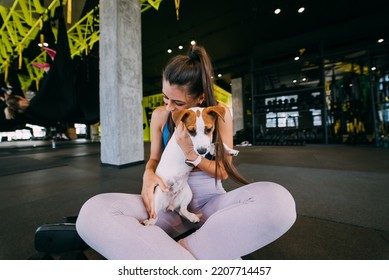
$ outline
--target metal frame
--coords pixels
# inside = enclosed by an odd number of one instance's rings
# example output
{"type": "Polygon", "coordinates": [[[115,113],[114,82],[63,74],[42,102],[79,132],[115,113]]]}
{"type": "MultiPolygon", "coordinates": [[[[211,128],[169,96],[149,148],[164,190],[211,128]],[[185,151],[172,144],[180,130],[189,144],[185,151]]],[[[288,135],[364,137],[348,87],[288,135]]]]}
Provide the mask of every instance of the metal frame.
{"type": "MultiPolygon", "coordinates": [[[[0,29],[0,40],[1,44],[0,55],[0,72],[5,72],[5,79],[7,79],[8,68],[10,63],[17,58],[19,59],[19,67],[23,62],[27,70],[28,76],[18,75],[23,89],[28,88],[33,81],[38,81],[44,76],[44,71],[32,66],[33,62],[41,63],[46,61],[46,51],[42,51],[37,57],[31,59],[23,57],[23,52],[37,36],[44,20],[47,20],[48,16],[53,15],[55,8],[59,6],[61,0],[52,0],[51,4],[46,8],[41,5],[39,0],[15,0],[11,8],[7,8],[0,5],[0,15],[2,18],[3,24],[0,29]]],[[[92,49],[94,44],[99,41],[99,6],[97,6],[77,22],[72,25],[68,30],[69,45],[72,59],[75,55],[79,55],[92,49]]],[[[141,0],[141,13],[151,8],[158,10],[160,3],[164,0],[141,0]]],[[[67,0],[62,0],[63,5],[67,4],[67,0]]],[[[54,35],[56,36],[57,31],[53,30],[54,35]]]]}

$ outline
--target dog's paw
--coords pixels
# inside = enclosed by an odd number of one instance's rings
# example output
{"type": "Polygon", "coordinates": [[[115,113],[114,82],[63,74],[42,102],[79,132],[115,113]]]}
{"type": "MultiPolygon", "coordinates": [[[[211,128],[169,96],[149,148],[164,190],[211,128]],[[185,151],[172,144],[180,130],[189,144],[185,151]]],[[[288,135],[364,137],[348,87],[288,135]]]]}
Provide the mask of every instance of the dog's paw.
{"type": "Polygon", "coordinates": [[[155,225],[155,224],[157,220],[155,219],[151,219],[151,218],[147,220],[145,220],[142,222],[140,223],[146,226],[155,225]]]}
{"type": "Polygon", "coordinates": [[[202,214],[195,214],[191,213],[189,220],[193,223],[197,223],[200,222],[200,217],[201,219],[202,214]]]}
{"type": "Polygon", "coordinates": [[[232,156],[237,156],[239,153],[239,151],[231,148],[225,144],[223,142],[224,150],[225,148],[225,153],[232,156]]]}
{"type": "Polygon", "coordinates": [[[215,155],[216,151],[215,150],[215,144],[213,143],[211,143],[209,149],[209,154],[211,155],[215,155]]]}
{"type": "Polygon", "coordinates": [[[231,149],[227,151],[229,155],[233,156],[237,156],[239,153],[239,151],[237,150],[231,149]]]}

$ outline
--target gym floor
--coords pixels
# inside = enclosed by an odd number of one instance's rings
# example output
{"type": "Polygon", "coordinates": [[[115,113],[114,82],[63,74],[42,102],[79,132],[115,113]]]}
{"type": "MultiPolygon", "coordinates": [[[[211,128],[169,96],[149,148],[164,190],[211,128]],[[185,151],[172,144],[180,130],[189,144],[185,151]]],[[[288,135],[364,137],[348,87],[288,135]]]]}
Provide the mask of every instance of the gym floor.
{"type": "MultiPolygon", "coordinates": [[[[285,186],[295,198],[298,216],[296,223],[285,235],[267,246],[242,258],[247,259],[291,260],[368,260],[389,259],[389,149],[365,146],[329,145],[306,145],[304,146],[257,146],[237,147],[241,152],[234,162],[238,169],[247,179],[254,181],[273,181],[285,186]]],[[[93,195],[104,192],[121,192],[140,193],[144,164],[123,168],[102,167],[100,160],[100,144],[79,140],[75,141],[59,141],[53,150],[51,142],[38,141],[0,142],[0,217],[2,224],[0,228],[0,260],[22,260],[31,259],[37,253],[34,247],[34,231],[42,224],[62,222],[64,216],[76,216],[83,203],[93,195]]],[[[89,249],[84,254],[89,259],[101,259],[101,256],[89,249]]],[[[224,185],[228,191],[238,186],[235,183],[227,180],[224,185]]],[[[145,160],[149,153],[149,143],[145,143],[145,160]]]]}

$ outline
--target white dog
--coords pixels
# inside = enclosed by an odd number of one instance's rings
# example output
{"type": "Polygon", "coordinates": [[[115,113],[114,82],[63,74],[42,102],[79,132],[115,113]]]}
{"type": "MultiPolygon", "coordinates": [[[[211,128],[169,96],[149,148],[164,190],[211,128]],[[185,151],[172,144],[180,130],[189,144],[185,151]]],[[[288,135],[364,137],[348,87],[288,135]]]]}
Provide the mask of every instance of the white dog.
{"type": "MultiPolygon", "coordinates": [[[[179,146],[174,133],[166,146],[156,170],[156,174],[162,179],[170,191],[164,192],[158,187],[156,187],[154,196],[155,204],[155,211],[158,215],[159,210],[177,210],[179,214],[194,223],[199,222],[201,215],[197,215],[188,211],[187,208],[192,199],[192,193],[187,182],[189,174],[192,170],[202,160],[199,158],[193,162],[187,161],[183,152],[179,146]]],[[[218,106],[213,106],[204,108],[196,107],[171,113],[175,125],[182,121],[186,127],[188,131],[194,147],[194,151],[200,156],[204,157],[207,153],[214,154],[214,146],[212,143],[212,137],[215,127],[215,123],[219,117],[223,119],[225,108],[218,106]]],[[[224,145],[225,149],[228,154],[236,156],[239,152],[224,145]]],[[[156,223],[157,219],[148,219],[142,223],[148,225],[152,225],[156,223]]]]}

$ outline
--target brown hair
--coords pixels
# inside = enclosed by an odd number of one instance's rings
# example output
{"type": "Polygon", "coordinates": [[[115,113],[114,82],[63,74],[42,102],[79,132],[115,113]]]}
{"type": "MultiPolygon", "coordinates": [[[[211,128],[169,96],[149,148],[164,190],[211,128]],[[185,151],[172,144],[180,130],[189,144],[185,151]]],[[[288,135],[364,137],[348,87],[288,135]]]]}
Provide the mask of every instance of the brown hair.
{"type": "Polygon", "coordinates": [[[22,97],[15,95],[10,95],[5,99],[8,107],[14,111],[17,111],[19,108],[19,101],[22,100],[22,97]]]}
{"type": "Polygon", "coordinates": [[[188,95],[198,99],[204,92],[205,102],[204,106],[213,106],[217,104],[214,94],[213,75],[213,69],[210,58],[204,48],[195,44],[189,50],[187,55],[179,55],[172,58],[167,65],[162,74],[164,80],[168,81],[171,84],[186,87],[188,95]]]}
{"type": "MultiPolygon", "coordinates": [[[[215,128],[213,134],[214,143],[215,147],[215,160],[217,164],[216,163],[215,174],[215,180],[216,180],[218,172],[219,166],[219,162],[221,163],[224,168],[231,179],[232,179],[236,182],[244,184],[248,184],[249,183],[238,171],[235,167],[232,162],[228,161],[226,157],[225,156],[225,151],[224,144],[220,136],[218,126],[218,121],[216,121],[215,124],[215,128]]],[[[223,121],[225,120],[222,117],[223,121]]]]}
{"type": "Polygon", "coordinates": [[[15,118],[16,113],[21,111],[19,110],[21,110],[19,102],[24,99],[20,96],[16,95],[9,95],[5,97],[5,102],[7,106],[7,109],[9,116],[7,117],[12,119],[15,118]]]}

